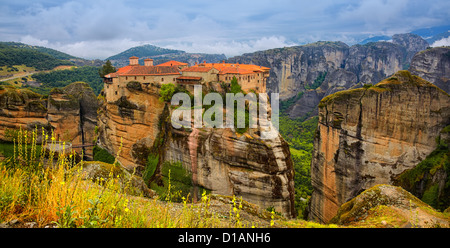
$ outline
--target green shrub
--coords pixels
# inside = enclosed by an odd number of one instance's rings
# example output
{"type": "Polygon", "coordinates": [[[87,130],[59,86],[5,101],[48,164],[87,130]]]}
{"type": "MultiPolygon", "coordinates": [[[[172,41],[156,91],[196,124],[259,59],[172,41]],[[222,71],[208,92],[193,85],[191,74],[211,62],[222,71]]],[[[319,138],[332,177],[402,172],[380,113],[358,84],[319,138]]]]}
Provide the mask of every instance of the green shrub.
{"type": "Polygon", "coordinates": [[[159,155],[149,154],[146,165],[145,170],[143,174],[143,178],[146,183],[149,184],[150,182],[151,177],[153,176],[156,170],[159,160],[159,155]]]}
{"type": "Polygon", "coordinates": [[[163,84],[160,89],[160,101],[170,101],[172,97],[175,92],[176,88],[174,84],[170,83],[168,84],[163,84]]]}
{"type": "Polygon", "coordinates": [[[115,162],[115,157],[112,155],[106,150],[98,146],[94,146],[93,151],[94,157],[94,161],[99,161],[107,163],[112,164],[115,162]]]}

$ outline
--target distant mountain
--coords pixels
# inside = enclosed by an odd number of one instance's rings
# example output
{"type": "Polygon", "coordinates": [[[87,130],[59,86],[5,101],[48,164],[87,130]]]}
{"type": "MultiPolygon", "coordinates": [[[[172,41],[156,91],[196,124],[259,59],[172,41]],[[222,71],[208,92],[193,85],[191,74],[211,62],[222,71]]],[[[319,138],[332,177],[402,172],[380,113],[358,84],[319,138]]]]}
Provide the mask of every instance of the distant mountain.
{"type": "Polygon", "coordinates": [[[226,56],[222,54],[213,54],[191,53],[186,53],[185,51],[169,49],[159,47],[152,45],[148,44],[131,48],[116,55],[107,58],[107,60],[110,60],[114,66],[119,67],[128,65],[129,61],[129,57],[134,56],[139,57],[140,64],[143,64],[143,60],[147,58],[153,59],[155,65],[163,63],[171,60],[175,60],[191,64],[191,65],[205,61],[208,62],[216,62],[221,61],[226,59],[226,56]]]}
{"type": "Polygon", "coordinates": [[[422,37],[423,38],[431,45],[436,41],[446,38],[450,37],[450,25],[445,25],[447,26],[441,26],[426,28],[415,30],[410,33],[416,34],[422,37]]]}
{"type": "Polygon", "coordinates": [[[359,44],[363,45],[371,42],[386,41],[390,40],[393,38],[389,36],[375,36],[373,37],[367,38],[362,41],[357,44],[359,44]]]}
{"type": "Polygon", "coordinates": [[[107,58],[107,60],[115,61],[118,60],[124,60],[122,59],[128,60],[128,58],[132,56],[143,57],[150,57],[163,55],[172,54],[183,53],[184,51],[179,50],[175,50],[163,48],[158,47],[153,45],[147,44],[148,45],[136,46],[138,47],[133,47],[116,55],[107,58]]]}
{"type": "Polygon", "coordinates": [[[440,34],[448,32],[450,29],[450,25],[445,25],[447,26],[441,26],[426,28],[418,29],[411,32],[411,33],[416,34],[422,37],[427,40],[427,39],[431,39],[433,36],[440,35],[440,34]]]}

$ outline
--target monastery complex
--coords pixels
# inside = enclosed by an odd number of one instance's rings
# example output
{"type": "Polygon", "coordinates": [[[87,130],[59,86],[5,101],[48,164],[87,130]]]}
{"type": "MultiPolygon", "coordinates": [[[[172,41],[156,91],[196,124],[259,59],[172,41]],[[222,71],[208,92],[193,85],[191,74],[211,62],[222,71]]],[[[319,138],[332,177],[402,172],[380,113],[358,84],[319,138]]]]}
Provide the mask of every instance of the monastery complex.
{"type": "Polygon", "coordinates": [[[138,63],[139,58],[134,56],[129,58],[130,62],[127,66],[120,68],[114,73],[107,74],[104,78],[104,88],[106,96],[109,100],[120,99],[121,88],[126,87],[129,82],[134,81],[141,83],[142,87],[148,87],[149,84],[156,85],[171,83],[177,85],[185,85],[187,89],[193,88],[193,85],[205,85],[213,83],[223,83],[230,84],[234,76],[236,78],[243,91],[247,92],[253,90],[257,93],[266,92],[266,82],[269,75],[270,68],[254,65],[244,64],[219,63],[201,63],[190,66],[186,63],[175,61],[169,61],[155,66],[152,59],[144,59],[144,66],[138,63]]]}

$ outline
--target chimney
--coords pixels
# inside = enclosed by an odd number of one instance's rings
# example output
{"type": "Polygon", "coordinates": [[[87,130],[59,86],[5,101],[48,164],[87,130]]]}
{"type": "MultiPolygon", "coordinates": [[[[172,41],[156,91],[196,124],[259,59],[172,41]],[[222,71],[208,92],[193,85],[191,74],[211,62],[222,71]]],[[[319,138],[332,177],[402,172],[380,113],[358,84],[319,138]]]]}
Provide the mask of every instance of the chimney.
{"type": "Polygon", "coordinates": [[[139,61],[139,58],[135,56],[133,56],[129,58],[129,65],[137,65],[139,64],[138,59],[139,61]]]}
{"type": "Polygon", "coordinates": [[[144,65],[147,66],[153,66],[153,59],[150,59],[148,58],[144,60],[144,65]]]}

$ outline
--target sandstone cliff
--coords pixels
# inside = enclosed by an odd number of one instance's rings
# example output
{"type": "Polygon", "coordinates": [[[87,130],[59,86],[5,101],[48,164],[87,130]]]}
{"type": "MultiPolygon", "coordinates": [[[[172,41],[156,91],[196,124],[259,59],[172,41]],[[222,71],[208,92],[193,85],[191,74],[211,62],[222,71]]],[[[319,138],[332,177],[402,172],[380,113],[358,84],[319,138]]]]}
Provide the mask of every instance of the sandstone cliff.
{"type": "Polygon", "coordinates": [[[311,198],[309,219],[327,222],[336,214],[340,205],[354,197],[364,190],[376,184],[392,184],[395,178],[404,171],[414,167],[436,148],[436,138],[441,130],[450,123],[450,98],[448,94],[432,84],[406,71],[401,71],[373,86],[339,92],[324,98],[319,105],[319,122],[315,137],[311,168],[312,185],[314,190],[311,198]]]}
{"type": "Polygon", "coordinates": [[[0,140],[5,141],[12,141],[8,132],[14,130],[18,130],[19,128],[31,130],[37,127],[40,131],[43,126],[48,131],[50,127],[46,118],[47,114],[46,101],[42,97],[42,96],[27,89],[17,89],[11,86],[2,86],[0,93],[0,140]]]}
{"type": "Polygon", "coordinates": [[[261,140],[256,132],[249,131],[241,135],[229,129],[210,129],[206,128],[180,129],[174,129],[170,122],[170,112],[172,108],[166,103],[159,101],[159,90],[158,85],[146,85],[140,90],[120,88],[121,99],[113,102],[103,102],[98,114],[99,139],[100,145],[115,155],[120,149],[120,156],[119,161],[126,167],[130,169],[137,168],[140,172],[146,164],[147,158],[150,152],[155,152],[155,146],[159,155],[159,165],[156,171],[157,175],[164,161],[175,162],[181,162],[182,166],[192,175],[192,183],[194,190],[191,195],[197,194],[196,187],[205,188],[216,194],[242,196],[244,200],[258,205],[264,209],[272,207],[287,216],[295,216],[294,201],[293,167],[288,144],[279,136],[272,140],[261,140]]]}
{"type": "Polygon", "coordinates": [[[9,130],[26,129],[30,131],[38,128],[38,142],[41,142],[41,131],[43,127],[47,133],[53,132],[56,138],[62,141],[71,142],[77,144],[81,144],[84,138],[84,143],[91,143],[94,138],[94,131],[96,124],[97,98],[92,89],[85,83],[81,82],[77,82],[69,85],[62,89],[54,89],[47,99],[38,94],[26,89],[17,89],[6,85],[0,92],[0,140],[11,141],[7,134],[9,130]]]}
{"type": "Polygon", "coordinates": [[[450,93],[450,47],[438,47],[434,48],[431,48],[418,53],[414,56],[411,62],[410,70],[412,74],[416,75],[434,84],[448,93],[450,93]]]}

